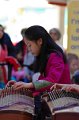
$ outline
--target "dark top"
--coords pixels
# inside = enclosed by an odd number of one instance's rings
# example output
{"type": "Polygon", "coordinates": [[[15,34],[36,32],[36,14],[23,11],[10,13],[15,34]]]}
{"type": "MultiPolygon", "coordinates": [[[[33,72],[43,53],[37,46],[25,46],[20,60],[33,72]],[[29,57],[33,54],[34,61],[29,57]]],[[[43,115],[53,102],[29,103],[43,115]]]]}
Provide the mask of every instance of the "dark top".
{"type": "Polygon", "coordinates": [[[8,34],[6,33],[5,32],[3,36],[0,40],[4,41],[3,42],[3,45],[4,43],[7,47],[8,51],[8,56],[12,56],[15,57],[15,47],[14,47],[8,34]]]}

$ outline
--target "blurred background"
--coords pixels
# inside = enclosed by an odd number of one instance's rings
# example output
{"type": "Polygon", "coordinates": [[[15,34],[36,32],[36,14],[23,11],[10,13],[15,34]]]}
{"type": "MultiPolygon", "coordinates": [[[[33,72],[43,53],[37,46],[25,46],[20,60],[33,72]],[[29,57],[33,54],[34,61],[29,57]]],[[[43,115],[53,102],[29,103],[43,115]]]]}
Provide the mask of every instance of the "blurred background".
{"type": "MultiPolygon", "coordinates": [[[[72,2],[72,0],[0,0],[0,24],[4,25],[6,29],[5,29],[9,34],[13,43],[14,44],[15,44],[22,39],[21,36],[20,31],[21,33],[21,29],[26,27],[27,28],[32,25],[41,25],[46,28],[48,32],[52,28],[56,28],[60,29],[60,31],[62,35],[61,40],[59,41],[66,51],[68,48],[68,42],[70,38],[68,40],[68,19],[69,21],[68,14],[68,7],[72,2]]],[[[72,45],[72,51],[74,52],[73,48],[75,49],[74,45],[73,47],[72,45]]],[[[74,39],[76,39],[75,36],[70,36],[74,39]]],[[[78,40],[74,40],[77,42],[73,44],[77,44],[78,40]]],[[[76,49],[79,49],[78,45],[76,49]]],[[[75,2],[77,1],[75,0],[74,0],[75,2]]],[[[72,6],[71,9],[72,11],[72,6]]],[[[71,44],[70,42],[69,44],[71,44]]],[[[70,50],[71,48],[68,50],[70,50]]],[[[79,11],[78,12],[79,14],[79,11]]]]}

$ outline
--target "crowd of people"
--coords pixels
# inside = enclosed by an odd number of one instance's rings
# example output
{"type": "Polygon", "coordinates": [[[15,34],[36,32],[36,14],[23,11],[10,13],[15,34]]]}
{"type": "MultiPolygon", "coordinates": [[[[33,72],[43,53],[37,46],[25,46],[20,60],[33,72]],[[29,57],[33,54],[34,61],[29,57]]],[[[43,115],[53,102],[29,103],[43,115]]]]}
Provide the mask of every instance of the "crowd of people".
{"type": "MultiPolygon", "coordinates": [[[[66,53],[61,45],[60,45],[55,41],[59,41],[61,37],[61,32],[56,28],[51,29],[49,32],[49,34],[42,26],[36,25],[32,26],[28,28],[24,28],[21,30],[21,34],[23,38],[21,41],[14,46],[13,45],[9,36],[6,32],[5,34],[4,28],[1,24],[0,27],[0,63],[5,63],[6,61],[6,59],[4,59],[8,56],[11,56],[15,58],[18,62],[20,65],[16,72],[13,66],[7,70],[6,71],[10,70],[7,74],[7,76],[9,72],[11,73],[10,78],[10,80],[9,81],[7,77],[5,80],[4,74],[3,67],[7,67],[5,66],[7,65],[3,66],[1,64],[0,68],[0,72],[3,72],[3,74],[0,74],[0,88],[4,88],[6,86],[7,87],[11,85],[12,85],[15,90],[21,89],[22,88],[32,89],[35,97],[35,110],[36,114],[40,113],[40,111],[41,105],[38,99],[41,99],[40,93],[42,93],[47,90],[59,89],[63,89],[62,88],[67,91],[79,92],[79,86],[77,85],[75,85],[79,83],[79,60],[78,56],[72,53],[66,53]],[[38,105],[37,103],[38,101],[38,105]]],[[[38,116],[37,120],[40,120],[40,114],[39,117],[38,116]]],[[[10,62],[9,66],[11,64],[10,62]]]]}

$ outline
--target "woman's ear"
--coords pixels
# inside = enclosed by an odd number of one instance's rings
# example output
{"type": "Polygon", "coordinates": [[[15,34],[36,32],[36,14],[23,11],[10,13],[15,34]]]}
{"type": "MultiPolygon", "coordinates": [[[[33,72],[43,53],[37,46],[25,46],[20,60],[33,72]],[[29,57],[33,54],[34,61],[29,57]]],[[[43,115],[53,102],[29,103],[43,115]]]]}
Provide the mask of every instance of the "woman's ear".
{"type": "Polygon", "coordinates": [[[37,43],[40,45],[42,45],[42,38],[38,39],[37,43]]]}

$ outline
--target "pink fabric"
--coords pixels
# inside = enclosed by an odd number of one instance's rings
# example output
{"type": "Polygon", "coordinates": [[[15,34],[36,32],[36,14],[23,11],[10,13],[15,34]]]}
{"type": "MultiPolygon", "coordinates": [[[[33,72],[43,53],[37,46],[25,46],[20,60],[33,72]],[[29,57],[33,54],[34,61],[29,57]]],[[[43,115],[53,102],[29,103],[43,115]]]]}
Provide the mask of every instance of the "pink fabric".
{"type": "Polygon", "coordinates": [[[56,53],[51,53],[49,58],[48,61],[45,72],[46,76],[45,78],[42,74],[39,78],[39,80],[43,79],[53,83],[55,83],[67,84],[71,83],[70,77],[70,73],[68,64],[64,64],[64,62],[61,56],[60,56],[56,53]]]}
{"type": "MultiPolygon", "coordinates": [[[[44,80],[54,83],[69,84],[71,83],[70,77],[70,73],[68,64],[64,64],[64,62],[61,56],[57,55],[57,53],[51,53],[49,58],[48,61],[45,72],[46,76],[45,78],[42,74],[39,78],[39,80],[44,80]]],[[[34,92],[33,95],[35,96],[39,94],[41,92],[45,91],[46,90],[50,90],[50,88],[52,85],[51,83],[51,86],[45,87],[41,89],[34,92]]]]}
{"type": "Polygon", "coordinates": [[[22,69],[18,71],[15,71],[13,68],[12,72],[12,76],[15,76],[17,80],[24,78],[26,75],[24,69],[22,69]]]}

